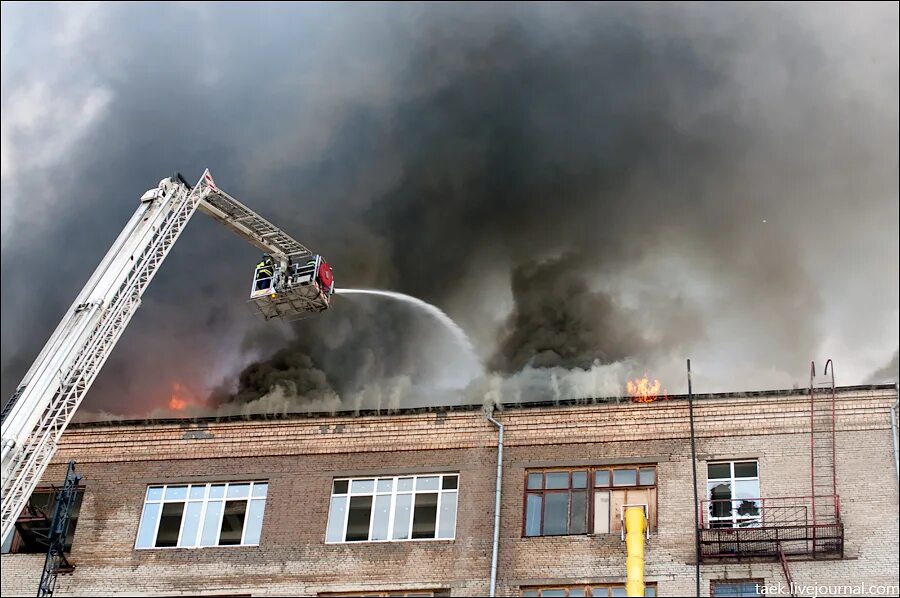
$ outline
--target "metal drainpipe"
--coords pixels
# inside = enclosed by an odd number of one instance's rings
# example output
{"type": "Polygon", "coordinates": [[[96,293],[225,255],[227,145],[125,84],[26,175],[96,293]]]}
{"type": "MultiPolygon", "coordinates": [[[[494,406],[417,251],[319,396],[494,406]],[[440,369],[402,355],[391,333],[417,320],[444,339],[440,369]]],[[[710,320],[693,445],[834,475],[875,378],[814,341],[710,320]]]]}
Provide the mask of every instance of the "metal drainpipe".
{"type": "MultiPolygon", "coordinates": [[[[900,399],[896,399],[890,408],[892,433],[893,449],[896,475],[898,480],[898,484],[900,484],[900,456],[898,456],[898,439],[897,412],[898,404],[900,404],[900,399]]],[[[898,389],[898,383],[895,383],[895,389],[900,396],[900,392],[898,389]]]]}
{"type": "Polygon", "coordinates": [[[500,529],[500,512],[502,480],[504,425],[492,417],[493,409],[485,415],[487,420],[498,428],[498,445],[496,475],[495,504],[493,536],[492,554],[489,595],[491,597],[496,596],[496,584],[498,564],[499,533],[500,529]]]}

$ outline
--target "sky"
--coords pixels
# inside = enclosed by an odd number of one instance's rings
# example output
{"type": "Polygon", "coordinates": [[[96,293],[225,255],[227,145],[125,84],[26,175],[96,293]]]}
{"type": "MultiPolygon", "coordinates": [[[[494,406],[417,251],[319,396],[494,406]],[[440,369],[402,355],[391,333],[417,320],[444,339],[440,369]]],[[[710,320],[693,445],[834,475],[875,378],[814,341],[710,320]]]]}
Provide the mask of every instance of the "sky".
{"type": "Polygon", "coordinates": [[[647,374],[674,394],[686,391],[685,360],[691,358],[696,392],[803,387],[812,360],[834,359],[838,385],[897,381],[898,324],[898,9],[896,4],[304,4],[257,3],[212,4],[2,3],[2,396],[9,396],[148,188],[178,170],[191,180],[210,167],[218,185],[330,260],[339,286],[382,288],[414,295],[445,310],[468,333],[479,355],[472,359],[436,321],[404,304],[366,297],[337,297],[330,312],[296,324],[260,322],[246,299],[258,251],[198,213],[154,280],[140,309],[84,401],[85,412],[124,416],[161,415],[176,407],[196,413],[388,406],[618,394],[628,378],[647,374]]]}

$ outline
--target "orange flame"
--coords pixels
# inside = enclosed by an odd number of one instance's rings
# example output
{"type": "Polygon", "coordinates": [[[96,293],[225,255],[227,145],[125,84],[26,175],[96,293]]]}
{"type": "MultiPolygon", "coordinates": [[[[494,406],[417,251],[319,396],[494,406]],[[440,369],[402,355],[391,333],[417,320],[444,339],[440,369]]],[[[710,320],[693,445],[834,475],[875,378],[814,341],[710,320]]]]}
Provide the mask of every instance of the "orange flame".
{"type": "Polygon", "coordinates": [[[179,411],[183,410],[192,402],[189,397],[191,393],[189,389],[184,385],[178,382],[174,382],[172,386],[172,393],[170,396],[168,403],[168,408],[175,411],[179,411]]]}
{"type": "Polygon", "coordinates": [[[651,381],[645,374],[645,377],[633,380],[629,380],[626,384],[627,392],[634,402],[643,403],[650,403],[662,398],[667,399],[666,390],[662,389],[660,381],[656,379],[651,381]]]}

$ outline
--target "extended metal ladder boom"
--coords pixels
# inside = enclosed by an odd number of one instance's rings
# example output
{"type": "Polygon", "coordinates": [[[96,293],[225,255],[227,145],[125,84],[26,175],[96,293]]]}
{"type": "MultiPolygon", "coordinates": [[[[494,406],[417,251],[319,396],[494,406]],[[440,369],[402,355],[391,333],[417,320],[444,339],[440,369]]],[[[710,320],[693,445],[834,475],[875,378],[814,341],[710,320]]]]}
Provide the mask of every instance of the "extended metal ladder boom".
{"type": "Polygon", "coordinates": [[[145,193],[138,208],[75,300],[2,411],[2,541],[13,531],[15,521],[50,462],[61,436],[140,303],[142,295],[193,214],[199,208],[254,245],[280,258],[311,252],[284,232],[218,188],[207,169],[193,189],[181,177],[164,179],[157,188],[145,193]]]}

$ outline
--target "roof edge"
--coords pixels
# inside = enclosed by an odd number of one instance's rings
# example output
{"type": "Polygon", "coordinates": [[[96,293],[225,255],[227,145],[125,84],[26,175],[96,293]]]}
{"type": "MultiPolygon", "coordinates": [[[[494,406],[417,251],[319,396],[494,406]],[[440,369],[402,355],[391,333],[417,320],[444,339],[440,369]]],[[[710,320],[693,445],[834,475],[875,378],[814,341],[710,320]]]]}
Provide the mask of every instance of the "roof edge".
{"type": "MultiPolygon", "coordinates": [[[[70,424],[69,428],[121,427],[145,425],[184,425],[189,424],[329,418],[387,416],[479,411],[485,409],[483,404],[462,404],[458,405],[438,405],[378,410],[347,410],[328,412],[297,412],[273,414],[269,413],[177,418],[140,418],[78,422],[70,424]]],[[[499,411],[552,407],[628,403],[632,401],[629,397],[594,397],[588,398],[502,403],[497,406],[499,411]]],[[[808,395],[808,387],[789,389],[694,394],[692,398],[699,400],[808,395]]],[[[836,391],[843,392],[881,390],[896,390],[896,384],[885,383],[836,387],[836,391]]],[[[688,394],[669,395],[666,400],[688,400],[688,394]]]]}

